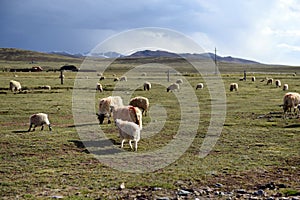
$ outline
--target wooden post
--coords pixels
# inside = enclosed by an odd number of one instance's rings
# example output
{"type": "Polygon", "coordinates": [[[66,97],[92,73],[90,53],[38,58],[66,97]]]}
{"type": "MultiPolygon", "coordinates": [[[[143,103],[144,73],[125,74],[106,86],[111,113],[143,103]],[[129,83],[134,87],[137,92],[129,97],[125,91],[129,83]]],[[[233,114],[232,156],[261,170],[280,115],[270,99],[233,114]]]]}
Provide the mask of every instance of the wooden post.
{"type": "Polygon", "coordinates": [[[246,70],[244,70],[244,78],[243,78],[245,82],[246,80],[246,70]]]}
{"type": "Polygon", "coordinates": [[[64,83],[64,79],[63,70],[61,70],[60,73],[61,84],[63,85],[64,83]]]}

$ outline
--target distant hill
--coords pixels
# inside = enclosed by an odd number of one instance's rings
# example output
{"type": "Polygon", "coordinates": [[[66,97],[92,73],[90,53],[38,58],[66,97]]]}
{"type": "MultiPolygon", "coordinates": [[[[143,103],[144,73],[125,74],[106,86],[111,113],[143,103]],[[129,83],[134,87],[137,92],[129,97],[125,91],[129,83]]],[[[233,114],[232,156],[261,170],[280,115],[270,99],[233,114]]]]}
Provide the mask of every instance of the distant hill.
{"type": "Polygon", "coordinates": [[[51,54],[34,51],[20,49],[14,48],[0,48],[0,60],[13,61],[19,61],[38,62],[45,62],[49,61],[56,62],[80,62],[83,60],[82,59],[64,55],[51,54]]]}
{"type": "MultiPolygon", "coordinates": [[[[213,53],[206,53],[198,54],[184,53],[178,54],[165,51],[159,51],[161,50],[153,51],[149,50],[145,50],[143,51],[139,51],[125,57],[133,58],[142,57],[172,57],[172,58],[176,57],[180,57],[192,59],[202,59],[200,60],[210,59],[214,60],[215,56],[213,53]]],[[[240,58],[236,58],[229,56],[224,57],[217,55],[216,57],[218,62],[240,63],[243,64],[259,64],[259,62],[254,61],[240,58]]]]}

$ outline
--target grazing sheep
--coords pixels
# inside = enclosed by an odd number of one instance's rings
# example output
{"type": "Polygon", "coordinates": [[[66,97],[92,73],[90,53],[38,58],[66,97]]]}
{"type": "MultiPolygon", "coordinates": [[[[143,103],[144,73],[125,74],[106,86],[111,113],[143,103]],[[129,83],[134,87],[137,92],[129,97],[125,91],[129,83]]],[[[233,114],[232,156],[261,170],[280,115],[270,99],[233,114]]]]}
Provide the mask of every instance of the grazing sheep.
{"type": "Polygon", "coordinates": [[[145,116],[147,116],[147,112],[149,108],[149,102],[148,98],[140,96],[136,97],[135,97],[130,100],[129,105],[140,108],[142,111],[142,115],[145,111],[145,116]]]}
{"type": "Polygon", "coordinates": [[[255,83],[256,79],[253,75],[251,79],[253,83],[254,81],[255,83]]]}
{"type": "Polygon", "coordinates": [[[139,108],[131,106],[122,106],[120,107],[114,107],[112,108],[113,118],[114,120],[119,119],[121,119],[125,121],[128,121],[136,123],[140,128],[142,131],[142,114],[139,108]]]}
{"type": "Polygon", "coordinates": [[[272,86],[273,82],[273,80],[274,79],[271,78],[267,79],[267,85],[271,84],[272,86]]]}
{"type": "Polygon", "coordinates": [[[177,80],[176,81],[177,84],[182,84],[183,82],[183,80],[181,79],[179,79],[177,80]]]}
{"type": "Polygon", "coordinates": [[[144,91],[147,91],[145,90],[149,91],[151,88],[151,83],[149,82],[145,82],[143,86],[144,86],[144,91]]]}
{"type": "Polygon", "coordinates": [[[180,89],[179,84],[175,83],[174,83],[172,84],[167,88],[167,92],[171,91],[175,91],[175,90],[179,91],[179,87],[180,89]]]}
{"type": "Polygon", "coordinates": [[[96,86],[96,91],[99,90],[99,92],[103,92],[103,89],[101,84],[99,83],[97,83],[96,86]]]}
{"type": "Polygon", "coordinates": [[[114,77],[114,82],[120,81],[118,80],[120,79],[116,77],[115,79],[114,77]]]}
{"type": "Polygon", "coordinates": [[[113,106],[114,107],[119,107],[123,106],[123,101],[121,97],[119,96],[111,96],[104,98],[100,99],[99,105],[99,109],[97,114],[98,118],[100,124],[103,124],[104,118],[107,117],[108,119],[108,124],[112,123],[111,122],[110,118],[111,116],[113,106]]]}
{"type": "Polygon", "coordinates": [[[36,126],[42,126],[41,129],[42,131],[44,127],[44,124],[48,125],[50,131],[52,131],[52,130],[48,117],[48,115],[44,113],[36,113],[38,114],[34,114],[30,116],[30,126],[28,130],[29,133],[31,129],[34,124],[33,131],[35,131],[36,126]]]}
{"type": "Polygon", "coordinates": [[[105,80],[105,76],[101,76],[99,79],[99,81],[104,80],[105,80]]]}
{"type": "Polygon", "coordinates": [[[285,94],[283,98],[283,106],[284,116],[287,112],[291,112],[291,109],[294,108],[294,112],[295,112],[297,107],[300,103],[300,94],[295,92],[289,92],[285,94]]]}
{"type": "Polygon", "coordinates": [[[288,84],[284,84],[283,87],[284,92],[285,91],[288,90],[288,84]]]}
{"type": "Polygon", "coordinates": [[[276,87],[281,87],[281,81],[279,80],[275,80],[275,83],[276,87]]]}
{"type": "Polygon", "coordinates": [[[199,89],[203,89],[204,86],[203,83],[198,83],[196,86],[196,90],[199,89]]]}
{"type": "Polygon", "coordinates": [[[10,80],[10,86],[9,87],[12,92],[22,91],[21,90],[21,86],[20,82],[12,80],[10,80]]]}
{"type": "Polygon", "coordinates": [[[119,135],[121,139],[121,148],[123,148],[124,142],[127,140],[125,139],[129,140],[129,144],[131,148],[132,149],[133,149],[132,144],[131,142],[134,141],[135,145],[135,149],[133,150],[137,151],[138,145],[139,144],[137,144],[140,139],[140,127],[136,124],[132,122],[126,121],[124,121],[120,119],[116,119],[115,122],[115,123],[119,130],[119,135]]]}
{"type": "Polygon", "coordinates": [[[127,81],[127,77],[126,76],[122,76],[120,79],[120,81],[127,81]]]}
{"type": "Polygon", "coordinates": [[[234,91],[233,90],[237,91],[238,89],[238,84],[236,83],[231,83],[230,86],[230,91],[234,91]]]}

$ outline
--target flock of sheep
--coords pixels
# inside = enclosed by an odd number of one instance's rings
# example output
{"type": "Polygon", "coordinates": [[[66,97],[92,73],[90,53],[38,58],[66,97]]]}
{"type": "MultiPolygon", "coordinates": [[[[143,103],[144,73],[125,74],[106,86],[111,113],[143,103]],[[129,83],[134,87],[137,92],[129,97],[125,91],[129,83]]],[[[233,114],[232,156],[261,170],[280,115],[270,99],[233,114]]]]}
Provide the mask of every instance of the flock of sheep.
{"type": "MultiPolygon", "coordinates": [[[[283,104],[281,105],[283,108],[283,117],[286,117],[288,113],[292,113],[292,108],[294,113],[295,113],[300,111],[300,94],[296,92],[288,92],[284,95],[283,100],[283,104]]],[[[266,78],[261,80],[261,82],[264,82],[266,80],[267,84],[266,82],[267,85],[271,85],[275,82],[275,86],[279,88],[280,87],[282,86],[281,81],[277,79],[277,80],[273,81],[275,80],[272,78],[266,78]]],[[[234,90],[237,91],[238,89],[238,83],[231,83],[230,85],[230,89],[228,90],[232,91],[234,90]]],[[[289,88],[288,84],[286,83],[284,83],[282,89],[283,91],[287,91],[289,88]]],[[[256,81],[256,78],[254,76],[250,79],[254,82],[256,81]]],[[[242,81],[246,79],[242,78],[239,80],[242,81]]]]}
{"type": "MultiPolygon", "coordinates": [[[[124,106],[122,98],[119,96],[111,96],[104,98],[100,99],[99,105],[99,109],[97,114],[98,118],[100,124],[103,124],[105,118],[107,118],[108,123],[111,124],[111,116],[112,116],[116,126],[117,126],[121,140],[121,148],[123,148],[124,142],[129,139],[129,144],[132,150],[133,149],[132,142],[133,140],[135,144],[134,149],[136,152],[138,147],[137,143],[140,139],[140,136],[142,128],[142,116],[145,115],[146,116],[149,109],[149,101],[146,97],[138,96],[133,98],[129,101],[128,105],[124,106]]],[[[289,92],[284,95],[282,104],[284,117],[289,112],[300,110],[300,94],[295,92],[289,92]]],[[[37,126],[41,126],[41,130],[43,130],[45,124],[49,127],[50,132],[52,128],[47,114],[43,113],[38,113],[30,116],[30,125],[28,131],[32,131],[31,130],[33,126],[33,132],[37,126]]],[[[22,89],[20,82],[11,79],[9,86],[10,90],[15,93],[21,91],[22,89]]],[[[167,92],[172,91],[179,91],[180,87],[179,85],[183,83],[182,79],[178,79],[175,83],[170,84],[167,88],[167,92]]],[[[238,83],[230,83],[229,90],[232,91],[238,91],[239,86],[238,83]]],[[[143,86],[144,91],[149,91],[152,87],[150,82],[146,81],[143,86]]],[[[267,84],[273,84],[274,80],[271,78],[267,78],[260,81],[262,82],[266,80],[267,84]]],[[[101,84],[97,82],[96,90],[103,92],[103,88],[101,84]]],[[[114,81],[127,81],[127,77],[125,76],[119,78],[115,78],[114,81]]],[[[204,87],[203,83],[199,83],[196,85],[196,89],[203,89],[204,87]]],[[[275,80],[276,87],[281,87],[281,80],[275,80]]],[[[288,84],[283,84],[283,90],[288,90],[288,84]]],[[[42,86],[42,89],[51,89],[51,86],[42,86]]],[[[251,79],[254,83],[257,78],[253,77],[251,79]]],[[[103,80],[105,78],[101,76],[100,80],[103,80]]]]}

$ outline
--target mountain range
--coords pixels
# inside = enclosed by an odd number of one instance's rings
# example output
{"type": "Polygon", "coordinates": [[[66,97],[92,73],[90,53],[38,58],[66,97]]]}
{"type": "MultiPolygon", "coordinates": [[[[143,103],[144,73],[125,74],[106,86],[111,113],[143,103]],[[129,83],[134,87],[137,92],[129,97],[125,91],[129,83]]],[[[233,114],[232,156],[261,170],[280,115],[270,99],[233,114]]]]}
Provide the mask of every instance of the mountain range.
{"type": "MultiPolygon", "coordinates": [[[[65,52],[48,52],[51,54],[63,55],[64,56],[80,58],[81,57],[87,57],[108,58],[135,58],[156,57],[162,57],[173,58],[180,57],[190,59],[202,59],[200,60],[210,59],[214,60],[215,58],[215,54],[211,53],[203,53],[199,54],[195,53],[179,53],[179,54],[166,51],[156,50],[157,51],[148,50],[144,50],[142,51],[138,51],[130,55],[126,56],[116,52],[93,53],[75,54],[73,54],[65,52]]],[[[258,64],[259,62],[254,61],[241,58],[239,58],[228,56],[223,57],[218,55],[216,55],[217,62],[243,63],[241,64],[258,64]]]]}

